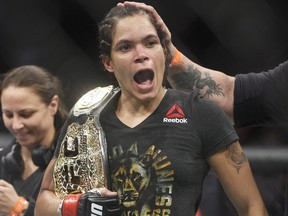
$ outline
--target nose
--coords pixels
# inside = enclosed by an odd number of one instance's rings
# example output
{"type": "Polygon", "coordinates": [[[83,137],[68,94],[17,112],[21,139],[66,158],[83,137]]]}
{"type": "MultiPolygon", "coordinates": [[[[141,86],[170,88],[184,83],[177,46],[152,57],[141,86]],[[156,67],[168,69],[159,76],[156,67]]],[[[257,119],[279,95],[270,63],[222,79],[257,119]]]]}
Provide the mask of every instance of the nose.
{"type": "Polygon", "coordinates": [[[135,62],[137,63],[141,63],[149,59],[149,58],[146,52],[145,53],[145,49],[142,45],[138,45],[135,50],[135,62]]]}
{"type": "Polygon", "coordinates": [[[13,117],[12,122],[12,129],[14,130],[18,130],[22,128],[23,128],[24,125],[22,120],[20,119],[22,118],[17,117],[13,117]]]}

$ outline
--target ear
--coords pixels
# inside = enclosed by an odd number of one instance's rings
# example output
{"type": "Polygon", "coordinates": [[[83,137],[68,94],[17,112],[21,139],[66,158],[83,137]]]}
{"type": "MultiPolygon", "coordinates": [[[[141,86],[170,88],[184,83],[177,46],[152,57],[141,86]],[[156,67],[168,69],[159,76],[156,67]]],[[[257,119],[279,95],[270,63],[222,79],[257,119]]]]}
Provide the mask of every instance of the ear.
{"type": "Polygon", "coordinates": [[[113,73],[114,72],[113,67],[111,64],[111,58],[109,56],[103,55],[102,58],[102,62],[105,68],[108,72],[113,73]]]}
{"type": "Polygon", "coordinates": [[[52,98],[49,107],[50,105],[51,114],[54,115],[57,113],[59,104],[59,97],[58,95],[54,95],[52,98]]]}

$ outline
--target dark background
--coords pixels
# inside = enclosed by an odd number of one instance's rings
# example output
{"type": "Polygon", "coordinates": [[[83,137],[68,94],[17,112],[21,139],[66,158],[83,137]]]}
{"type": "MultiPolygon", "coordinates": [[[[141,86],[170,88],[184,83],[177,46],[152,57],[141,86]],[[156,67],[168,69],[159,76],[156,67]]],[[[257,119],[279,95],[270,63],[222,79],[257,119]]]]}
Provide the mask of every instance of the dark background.
{"type": "MultiPolygon", "coordinates": [[[[181,0],[174,1],[162,0],[150,0],[145,2],[155,7],[170,29],[173,36],[173,41],[179,49],[196,62],[204,66],[223,71],[228,74],[246,73],[251,71],[258,72],[272,68],[288,58],[288,27],[287,23],[288,17],[288,1],[284,0],[181,0]]],[[[97,36],[97,24],[111,7],[115,6],[118,1],[110,0],[0,0],[0,71],[4,72],[11,68],[26,64],[36,64],[46,67],[62,79],[67,91],[67,102],[70,106],[86,91],[98,85],[105,85],[107,75],[99,67],[97,36]]]]}
{"type": "MultiPolygon", "coordinates": [[[[82,94],[96,86],[108,84],[108,77],[98,63],[97,24],[111,7],[116,5],[118,1],[105,0],[0,0],[0,73],[4,73],[11,68],[27,64],[34,64],[46,67],[63,81],[66,96],[65,101],[69,109],[82,94]]],[[[184,53],[193,60],[203,66],[222,71],[230,75],[235,75],[239,73],[258,72],[271,69],[288,59],[288,0],[179,0],[175,1],[165,0],[144,0],[144,2],[153,6],[163,18],[172,33],[174,44],[184,53]]],[[[284,190],[283,185],[286,179],[286,174],[280,170],[262,172],[255,170],[255,175],[268,206],[274,216],[282,215],[284,190]]],[[[287,128],[245,128],[247,129],[237,129],[242,146],[281,147],[288,144],[287,128]]],[[[210,204],[203,207],[203,213],[211,211],[215,213],[205,214],[216,216],[215,208],[220,212],[223,204],[227,215],[233,215],[227,209],[225,197],[218,207],[213,208],[213,204],[219,202],[220,191],[214,201],[212,196],[208,199],[204,191],[204,202],[210,204]]],[[[215,180],[211,180],[208,187],[208,191],[214,192],[220,188],[215,186],[215,180]]],[[[225,215],[222,211],[219,215],[225,215]]]]}

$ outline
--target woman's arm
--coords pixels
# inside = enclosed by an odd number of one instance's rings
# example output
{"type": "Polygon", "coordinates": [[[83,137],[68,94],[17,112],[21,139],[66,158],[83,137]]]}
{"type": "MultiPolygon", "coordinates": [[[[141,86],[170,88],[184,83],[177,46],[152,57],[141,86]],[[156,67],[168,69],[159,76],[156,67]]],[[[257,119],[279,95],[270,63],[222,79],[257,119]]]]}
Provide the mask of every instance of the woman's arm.
{"type": "Polygon", "coordinates": [[[57,158],[53,158],[50,162],[45,172],[39,194],[36,202],[35,211],[35,216],[60,216],[57,212],[59,205],[61,200],[56,195],[54,191],[53,173],[53,169],[57,158]]]}
{"type": "Polygon", "coordinates": [[[225,192],[231,201],[240,216],[264,216],[268,215],[267,211],[265,207],[256,184],[253,177],[248,160],[245,155],[238,141],[236,141],[228,146],[228,148],[208,158],[208,162],[216,174],[225,192]]]}
{"type": "Polygon", "coordinates": [[[11,211],[13,209],[21,211],[21,212],[27,209],[29,205],[28,201],[23,197],[20,197],[17,193],[13,185],[7,182],[2,179],[0,179],[0,215],[4,214],[5,215],[9,215],[9,214],[11,211]],[[16,208],[17,205],[17,209],[16,208]]]}
{"type": "Polygon", "coordinates": [[[180,63],[173,64],[169,69],[168,76],[168,80],[171,86],[176,89],[187,91],[197,91],[204,97],[210,100],[215,102],[218,106],[224,110],[231,120],[233,120],[233,113],[234,91],[235,77],[229,76],[219,71],[214,70],[203,67],[195,63],[189,59],[184,55],[180,53],[179,55],[180,63]]]}
{"type": "MultiPolygon", "coordinates": [[[[90,203],[94,203],[98,206],[102,206],[103,215],[109,209],[113,209],[113,213],[121,212],[121,209],[119,201],[117,197],[117,193],[109,190],[105,188],[100,188],[96,190],[97,192],[89,193],[89,192],[81,194],[69,194],[64,197],[63,208],[61,212],[63,216],[72,215],[93,215],[92,209],[88,208],[86,204],[88,198],[90,203]]],[[[53,174],[53,170],[55,165],[56,160],[54,157],[49,164],[44,175],[42,183],[39,194],[37,200],[35,210],[35,216],[59,216],[58,212],[61,199],[56,196],[54,186],[53,174]]]]}

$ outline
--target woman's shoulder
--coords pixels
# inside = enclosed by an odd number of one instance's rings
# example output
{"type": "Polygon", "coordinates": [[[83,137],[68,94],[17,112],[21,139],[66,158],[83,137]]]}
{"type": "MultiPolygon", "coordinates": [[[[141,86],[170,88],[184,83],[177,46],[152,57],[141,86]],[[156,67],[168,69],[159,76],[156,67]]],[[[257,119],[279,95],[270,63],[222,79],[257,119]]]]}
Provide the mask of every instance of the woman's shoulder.
{"type": "Polygon", "coordinates": [[[200,93],[196,90],[191,92],[187,92],[179,90],[172,89],[168,89],[168,98],[171,98],[188,101],[192,103],[193,104],[198,104],[199,106],[203,106],[212,105],[212,106],[216,105],[215,103],[200,95],[200,93]]]}

